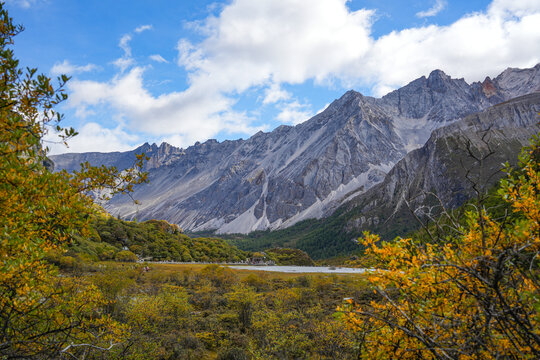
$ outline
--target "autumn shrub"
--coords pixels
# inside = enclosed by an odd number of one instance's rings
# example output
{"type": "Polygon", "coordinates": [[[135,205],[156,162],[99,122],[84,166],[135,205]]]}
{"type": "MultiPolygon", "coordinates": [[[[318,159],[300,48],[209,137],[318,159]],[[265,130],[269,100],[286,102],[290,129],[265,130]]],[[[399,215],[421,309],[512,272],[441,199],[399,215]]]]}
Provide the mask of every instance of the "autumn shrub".
{"type": "Polygon", "coordinates": [[[258,274],[252,273],[251,272],[248,276],[243,279],[242,278],[242,282],[249,286],[254,288],[259,292],[270,289],[270,284],[266,276],[258,274]]]}
{"type": "Polygon", "coordinates": [[[138,259],[137,255],[132,252],[128,250],[123,250],[116,253],[115,258],[116,261],[123,262],[136,262],[138,259]]]}
{"type": "Polygon", "coordinates": [[[234,347],[225,350],[218,355],[217,360],[248,360],[252,358],[246,353],[244,349],[234,347]]]}
{"type": "Polygon", "coordinates": [[[377,258],[381,269],[368,274],[369,281],[380,299],[369,304],[357,304],[351,298],[342,309],[346,321],[363,339],[363,358],[370,359],[444,359],[540,359],[540,142],[538,137],[533,137],[530,147],[525,147],[519,157],[519,168],[515,170],[506,167],[507,177],[502,180],[498,192],[502,199],[511,205],[512,214],[506,214],[500,219],[494,219],[484,206],[471,207],[465,214],[465,218],[455,222],[450,235],[428,242],[411,238],[381,243],[376,235],[366,234],[362,241],[370,253],[377,258]]]}
{"type": "Polygon", "coordinates": [[[213,264],[208,265],[201,270],[200,275],[206,279],[212,282],[213,286],[220,288],[226,288],[231,286],[237,282],[238,278],[234,271],[226,267],[213,264]]]}
{"type": "Polygon", "coordinates": [[[77,134],[73,129],[64,129],[59,125],[63,117],[53,109],[67,98],[64,87],[69,78],[63,75],[55,82],[31,68],[21,70],[13,52],[14,37],[24,29],[14,24],[5,9],[4,3],[0,3],[0,126],[0,240],[0,358],[45,358],[76,357],[85,353],[87,357],[120,346],[126,328],[102,313],[107,301],[95,287],[82,281],[58,276],[57,268],[46,260],[55,259],[65,268],[79,267],[79,261],[62,255],[75,236],[92,236],[89,226],[89,218],[98,211],[89,195],[91,191],[109,187],[113,193],[130,191],[135,183],[144,181],[145,175],[138,171],[143,160],[142,154],[133,170],[120,173],[116,168],[94,167],[85,162],[79,171],[69,175],[66,171],[52,172],[47,148],[42,147],[43,136],[49,131],[56,131],[63,142],[77,134]],[[49,257],[50,252],[58,255],[49,257]]]}

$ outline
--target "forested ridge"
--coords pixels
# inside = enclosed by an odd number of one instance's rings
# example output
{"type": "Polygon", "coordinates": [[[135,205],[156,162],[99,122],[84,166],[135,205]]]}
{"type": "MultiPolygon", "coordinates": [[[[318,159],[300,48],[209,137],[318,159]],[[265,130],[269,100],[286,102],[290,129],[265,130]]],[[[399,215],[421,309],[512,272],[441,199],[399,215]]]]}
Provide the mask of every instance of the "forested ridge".
{"type": "Polygon", "coordinates": [[[204,237],[191,237],[183,233],[178,226],[163,220],[150,220],[142,222],[121,220],[104,213],[94,216],[90,224],[89,232],[86,236],[75,235],[67,248],[66,252],[49,254],[49,260],[59,264],[82,262],[111,261],[186,262],[209,263],[232,263],[241,262],[253,257],[264,259],[278,265],[314,265],[313,261],[308,254],[299,249],[283,248],[274,248],[254,253],[240,250],[220,238],[204,237]]]}
{"type": "Polygon", "coordinates": [[[125,221],[109,216],[101,216],[94,218],[91,224],[93,231],[91,236],[76,238],[70,249],[75,253],[80,252],[92,255],[92,260],[109,260],[114,259],[116,254],[122,250],[128,250],[142,259],[153,261],[200,262],[237,262],[248,258],[248,253],[241,251],[218,238],[192,238],[182,233],[180,228],[163,220],[151,220],[143,222],[125,221]]]}

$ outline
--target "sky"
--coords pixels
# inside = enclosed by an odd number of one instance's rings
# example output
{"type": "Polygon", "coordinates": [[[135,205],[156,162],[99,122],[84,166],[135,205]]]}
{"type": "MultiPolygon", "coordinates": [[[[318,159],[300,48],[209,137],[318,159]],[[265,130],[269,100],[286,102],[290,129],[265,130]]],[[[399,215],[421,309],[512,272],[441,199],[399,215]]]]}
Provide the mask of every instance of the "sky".
{"type": "Polygon", "coordinates": [[[58,142],[52,129],[46,137],[51,153],[99,151],[104,152],[129,150],[145,142],[160,144],[164,141],[185,148],[198,141],[246,138],[259,131],[270,131],[280,125],[297,125],[318,113],[350,88],[377,98],[439,68],[454,78],[463,78],[468,82],[481,81],[487,76],[494,77],[508,67],[528,68],[540,63],[540,0],[452,0],[231,0],[227,1],[115,0],[74,1],[70,0],[7,0],[5,5],[15,22],[23,25],[26,29],[16,37],[13,49],[22,66],[37,67],[39,71],[54,78],[63,73],[72,76],[66,87],[69,98],[57,108],[66,116],[61,125],[75,128],[80,134],[70,140],[68,148],[58,142]]]}

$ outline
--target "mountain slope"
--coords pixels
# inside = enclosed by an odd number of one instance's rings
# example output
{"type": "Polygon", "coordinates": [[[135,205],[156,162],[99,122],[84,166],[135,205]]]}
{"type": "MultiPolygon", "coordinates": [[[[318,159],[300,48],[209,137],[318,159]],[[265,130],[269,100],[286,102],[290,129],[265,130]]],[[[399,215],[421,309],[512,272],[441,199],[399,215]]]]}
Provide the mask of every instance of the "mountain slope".
{"type": "Polygon", "coordinates": [[[335,210],[346,196],[359,195],[383,180],[386,173],[408,152],[424,144],[433,130],[492,105],[540,89],[540,64],[530,70],[508,69],[495,79],[469,85],[462,79],[452,79],[441,71],[437,70],[379,99],[363,96],[355,91],[349,91],[318,115],[295,127],[281,126],[269,133],[260,132],[246,140],[198,143],[184,150],[146,145],[129,153],[103,154],[69,154],[52,157],[58,168],[73,169],[76,162],[88,158],[92,164],[112,164],[121,168],[129,166],[125,159],[133,153],[145,150],[153,152],[148,166],[150,183],[136,188],[134,195],[142,204],[136,208],[129,198],[116,196],[105,206],[112,214],[141,220],[153,218],[165,219],[191,231],[215,230],[219,233],[247,233],[256,230],[285,228],[305,219],[326,217],[335,210]]]}
{"type": "MultiPolygon", "coordinates": [[[[171,165],[158,168],[149,175],[150,184],[136,189],[134,196],[142,202],[137,218],[164,218],[190,230],[218,229],[222,232],[249,232],[253,230],[278,227],[294,216],[311,207],[314,216],[323,216],[315,207],[337,190],[344,193],[353,189],[339,189],[339,186],[354,182],[367,187],[381,180],[386,171],[406,153],[391,126],[391,121],[381,109],[368,103],[359,93],[349,92],[323,112],[310,120],[295,127],[282,126],[270,133],[259,133],[244,141],[218,143],[212,140],[186,149],[185,155],[171,165]]],[[[119,211],[122,216],[136,215],[135,211],[127,199],[114,198],[109,205],[109,209],[119,211]]]]}
{"type": "Polygon", "coordinates": [[[420,226],[412,214],[411,208],[420,218],[430,212],[433,217],[440,213],[441,207],[456,208],[475,195],[473,184],[481,191],[485,191],[495,184],[503,174],[499,171],[505,161],[515,165],[520,148],[527,145],[530,138],[539,132],[540,92],[514,99],[492,107],[480,113],[468,116],[452,124],[435,130],[424,146],[409,153],[388,173],[383,181],[359,196],[352,195],[332,215],[325,219],[304,221],[284,230],[254,233],[248,238],[233,239],[232,243],[242,248],[256,251],[260,248],[279,246],[297,247],[307,252],[314,258],[334,256],[357,248],[355,240],[366,230],[380,234],[383,239],[390,239],[416,229],[420,226]],[[479,159],[484,158],[481,164],[470,156],[469,151],[479,159]]]}
{"type": "Polygon", "coordinates": [[[55,170],[63,169],[72,172],[80,169],[80,164],[88,161],[91,165],[98,166],[104,165],[108,167],[113,166],[122,170],[132,167],[136,161],[135,154],[145,153],[150,159],[145,163],[144,170],[150,170],[173,162],[183,154],[182,150],[170,145],[171,144],[163,143],[158,147],[156,144],[150,145],[146,143],[141,146],[131,151],[125,152],[120,152],[102,153],[98,152],[78,153],[72,153],[57,155],[52,155],[48,157],[54,162],[55,170]]]}

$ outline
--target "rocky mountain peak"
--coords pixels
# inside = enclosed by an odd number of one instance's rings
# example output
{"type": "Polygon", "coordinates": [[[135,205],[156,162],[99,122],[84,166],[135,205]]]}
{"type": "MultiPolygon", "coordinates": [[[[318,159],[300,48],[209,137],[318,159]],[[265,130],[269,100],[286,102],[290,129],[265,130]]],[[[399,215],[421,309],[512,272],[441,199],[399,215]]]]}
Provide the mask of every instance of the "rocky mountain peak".
{"type": "Polygon", "coordinates": [[[453,85],[452,82],[454,81],[458,81],[460,80],[451,79],[451,77],[447,75],[441,70],[433,70],[430,74],[426,82],[426,86],[433,91],[440,92],[445,92],[453,85]]]}
{"type": "Polygon", "coordinates": [[[277,133],[283,133],[288,131],[294,127],[287,125],[279,125],[274,131],[277,133]]]}
{"type": "Polygon", "coordinates": [[[495,84],[489,76],[485,78],[485,79],[481,84],[481,88],[483,93],[487,98],[491,98],[491,97],[496,95],[498,92],[497,88],[495,84]]]}
{"type": "Polygon", "coordinates": [[[371,97],[365,96],[362,94],[353,90],[349,90],[342,96],[338,99],[333,101],[323,113],[320,113],[324,116],[334,119],[340,119],[344,117],[348,117],[363,111],[372,112],[372,110],[379,107],[379,105],[375,99],[371,97]],[[335,116],[338,112],[341,116],[335,116]]]}
{"type": "Polygon", "coordinates": [[[137,187],[133,196],[142,203],[136,208],[129,198],[115,197],[105,206],[112,214],[141,219],[158,218],[168,220],[190,231],[213,230],[222,233],[234,233],[287,227],[301,220],[326,216],[346,198],[362,193],[383,180],[386,173],[408,152],[423,146],[434,130],[509,99],[513,95],[522,95],[540,87],[540,66],[530,69],[510,69],[496,78],[468,85],[463,79],[453,79],[440,70],[436,70],[379,99],[363,95],[353,90],[348,91],[321,113],[296,126],[281,126],[270,132],[259,132],[248,139],[219,142],[215,139],[199,142],[183,150],[166,143],[151,145],[147,143],[132,152],[103,154],[95,153],[61,155],[54,159],[58,169],[69,169],[87,160],[96,165],[113,165],[121,169],[132,166],[135,153],[145,152],[150,158],[145,168],[149,171],[149,183],[137,187]]]}
{"type": "Polygon", "coordinates": [[[363,98],[362,94],[358,92],[353,90],[349,90],[343,95],[338,99],[334,100],[328,107],[325,111],[329,110],[327,111],[333,112],[338,111],[345,107],[351,106],[355,101],[359,101],[363,98]]]}
{"type": "Polygon", "coordinates": [[[219,142],[215,139],[209,139],[203,144],[206,144],[210,146],[219,144],[219,142]]]}
{"type": "Polygon", "coordinates": [[[163,151],[168,151],[172,149],[176,149],[176,147],[166,142],[162,142],[159,147],[159,148],[165,150],[163,151]]]}
{"type": "Polygon", "coordinates": [[[501,92],[503,93],[506,100],[530,93],[536,92],[540,91],[540,64],[538,64],[532,68],[524,69],[512,68],[508,68],[495,78],[494,81],[501,92]]]}
{"type": "Polygon", "coordinates": [[[540,131],[536,115],[540,109],[540,93],[533,93],[504,102],[463,118],[453,123],[434,130],[426,143],[420,148],[410,152],[393,167],[383,181],[344,205],[352,215],[347,226],[353,238],[366,230],[382,233],[385,238],[390,239],[396,236],[396,228],[403,234],[418,225],[412,216],[408,206],[415,210],[415,216],[421,216],[422,210],[437,211],[437,207],[426,205],[435,200],[448,209],[461,205],[474,194],[470,180],[474,182],[478,188],[488,189],[504,174],[499,171],[501,164],[507,161],[514,165],[521,147],[529,144],[529,139],[540,131]],[[493,153],[480,163],[473,158],[467,150],[477,154],[487,154],[489,148],[493,153]],[[437,199],[432,198],[433,193],[437,195],[437,199]],[[469,181],[464,181],[466,176],[469,181]]]}
{"type": "MultiPolygon", "coordinates": [[[[145,143],[136,148],[135,151],[144,152],[148,151],[148,150],[152,149],[152,145],[147,142],[145,142],[145,143]]],[[[154,147],[157,147],[155,143],[154,142],[154,147]]]]}
{"type": "Polygon", "coordinates": [[[449,79],[450,79],[450,76],[449,76],[443,71],[439,69],[434,69],[436,70],[431,71],[428,77],[428,81],[432,79],[440,78],[449,79]]]}
{"type": "Polygon", "coordinates": [[[133,151],[134,154],[139,154],[144,153],[149,159],[145,162],[144,169],[147,171],[151,169],[170,164],[175,161],[183,154],[183,150],[164,142],[158,146],[155,142],[150,146],[147,142],[138,148],[133,151]]]}
{"type": "MultiPolygon", "coordinates": [[[[482,109],[486,105],[482,104],[478,101],[473,100],[473,92],[470,85],[467,84],[464,79],[454,79],[447,75],[442,70],[436,70],[430,73],[429,78],[422,77],[413,81],[401,88],[391,92],[380,99],[379,103],[396,116],[403,118],[421,119],[422,122],[437,123],[452,121],[456,119],[482,109]]],[[[414,127],[414,124],[408,124],[414,127]]]]}

